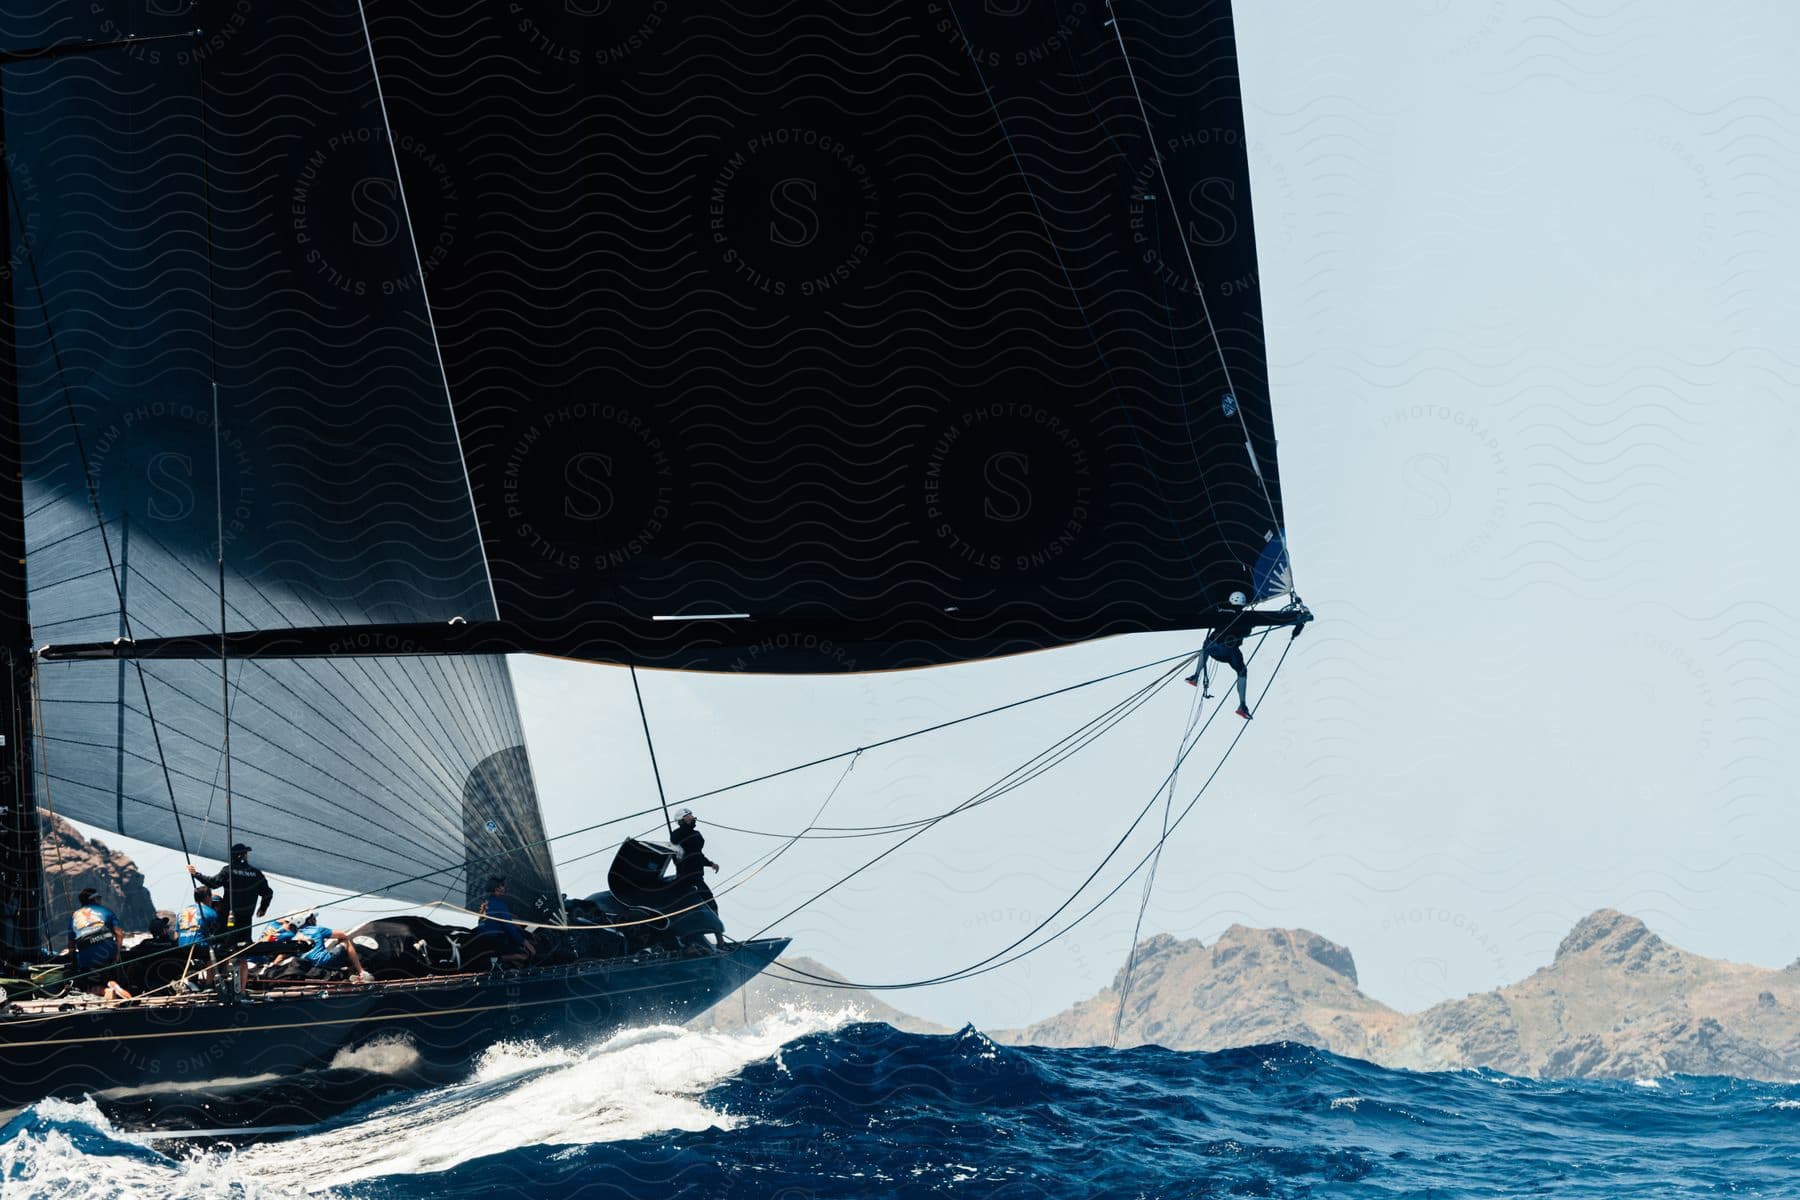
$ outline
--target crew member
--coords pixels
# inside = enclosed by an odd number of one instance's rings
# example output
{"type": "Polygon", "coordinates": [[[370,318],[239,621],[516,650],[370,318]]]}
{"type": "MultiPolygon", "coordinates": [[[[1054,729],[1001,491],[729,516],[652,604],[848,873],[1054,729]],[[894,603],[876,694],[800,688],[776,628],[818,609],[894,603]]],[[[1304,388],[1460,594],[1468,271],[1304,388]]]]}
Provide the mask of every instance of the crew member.
{"type": "Polygon", "coordinates": [[[478,934],[486,934],[498,939],[504,948],[498,956],[502,963],[515,967],[524,965],[535,952],[535,945],[528,930],[515,917],[506,899],[506,880],[499,876],[492,876],[486,882],[486,895],[479,909],[478,934]]]}
{"type": "MultiPolygon", "coordinates": [[[[251,939],[253,921],[266,915],[274,894],[264,874],[249,862],[250,846],[238,842],[231,847],[232,861],[213,876],[201,875],[191,863],[187,869],[197,882],[224,889],[225,928],[215,941],[223,952],[229,954],[248,945],[251,939]]],[[[247,985],[248,963],[244,954],[236,955],[238,988],[242,990],[247,985]]]]}
{"type": "Polygon", "coordinates": [[[355,981],[365,983],[374,982],[375,977],[363,967],[353,939],[349,933],[334,930],[319,924],[317,915],[309,915],[294,935],[295,940],[304,940],[311,945],[300,957],[312,973],[335,973],[347,958],[354,972],[355,981]]]}
{"type": "Polygon", "coordinates": [[[122,933],[115,912],[98,902],[100,893],[93,887],[80,891],[77,909],[71,913],[69,924],[69,944],[78,986],[97,993],[104,1000],[131,999],[131,993],[114,979],[110,967],[119,960],[123,942],[122,933]]]}
{"type": "Polygon", "coordinates": [[[704,869],[709,868],[716,872],[720,869],[718,864],[705,856],[703,850],[705,839],[697,827],[697,819],[691,809],[683,809],[678,816],[677,826],[672,835],[672,840],[682,853],[676,864],[675,884],[678,891],[684,887],[694,889],[705,903],[717,914],[718,910],[717,900],[704,880],[704,869]]]}
{"type": "MultiPolygon", "coordinates": [[[[1247,666],[1241,650],[1242,635],[1227,631],[1215,631],[1206,641],[1203,648],[1207,657],[1232,667],[1236,674],[1236,686],[1240,702],[1235,714],[1247,720],[1253,717],[1247,703],[1247,666]]],[[[1198,685],[1203,679],[1203,669],[1184,681],[1191,685],[1198,685]]]]}
{"type": "Polygon", "coordinates": [[[202,979],[207,976],[205,969],[212,961],[211,940],[220,932],[220,920],[217,911],[212,905],[212,893],[210,887],[201,884],[193,891],[193,903],[181,910],[176,917],[177,932],[176,945],[190,949],[187,961],[187,970],[198,965],[202,979]]]}

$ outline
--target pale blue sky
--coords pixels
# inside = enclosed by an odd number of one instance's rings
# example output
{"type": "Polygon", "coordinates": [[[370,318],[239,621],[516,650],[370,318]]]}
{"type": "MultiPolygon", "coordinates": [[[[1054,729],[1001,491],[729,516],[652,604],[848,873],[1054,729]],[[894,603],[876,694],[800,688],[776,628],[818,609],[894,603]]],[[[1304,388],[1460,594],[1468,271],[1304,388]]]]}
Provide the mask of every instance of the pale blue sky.
{"type": "MultiPolygon", "coordinates": [[[[1693,950],[1779,967],[1797,958],[1793,731],[1800,723],[1793,622],[1796,382],[1800,368],[1800,84],[1792,67],[1800,10],[1788,5],[1414,0],[1370,6],[1297,0],[1237,6],[1275,408],[1297,583],[1319,615],[1227,770],[1170,845],[1144,930],[1212,939],[1230,923],[1306,926],[1352,947],[1367,991],[1404,1009],[1496,985],[1543,965],[1574,920],[1602,904],[1626,908],[1693,950]]],[[[782,925],[804,951],[859,979],[930,975],[982,957],[1022,933],[1089,869],[1166,770],[1192,694],[1180,687],[1059,772],[926,836],[859,881],[782,925]]],[[[1154,636],[934,672],[805,681],[646,674],[644,691],[674,796],[1183,649],[1185,638],[1154,636]]],[[[618,670],[522,659],[513,666],[549,825],[557,833],[654,801],[628,678],[618,670]]],[[[862,759],[827,811],[840,824],[888,821],[947,808],[1101,706],[1089,693],[862,759]]],[[[887,997],[930,1018],[1000,1027],[1045,1016],[1104,984],[1123,961],[1139,894],[1134,883],[1078,933],[1038,957],[967,984],[887,997]]],[[[808,842],[725,900],[730,928],[745,934],[886,843],[808,842]]],[[[805,823],[839,777],[831,766],[703,806],[702,817],[776,830],[805,823]]],[[[769,849],[768,841],[715,831],[708,851],[731,870],[769,849]]],[[[159,899],[173,899],[172,856],[144,854],[159,899]]],[[[568,869],[571,893],[599,886],[605,854],[568,869]]],[[[584,837],[562,844],[561,859],[603,847],[584,837]]]]}

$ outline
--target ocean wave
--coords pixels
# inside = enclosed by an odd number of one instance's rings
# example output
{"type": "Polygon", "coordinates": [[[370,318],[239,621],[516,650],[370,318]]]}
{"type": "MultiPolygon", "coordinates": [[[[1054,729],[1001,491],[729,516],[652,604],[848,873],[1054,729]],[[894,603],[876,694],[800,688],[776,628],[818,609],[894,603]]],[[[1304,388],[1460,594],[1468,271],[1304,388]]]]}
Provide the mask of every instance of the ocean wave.
{"type": "Polygon", "coordinates": [[[1153,1047],[1060,1049],[1001,1045],[973,1028],[943,1036],[914,1035],[862,1020],[856,1010],[787,1010],[743,1032],[700,1032],[662,1025],[630,1030],[582,1050],[513,1042],[489,1049],[458,1083],[390,1097],[284,1140],[187,1146],[116,1129],[94,1104],[40,1103],[0,1131],[0,1164],[6,1197],[284,1197],[321,1194],[351,1200],[400,1200],[504,1194],[685,1197],[1096,1196],[1323,1195],[1349,1188],[1460,1200],[1496,1195],[1553,1194],[1559,1197],[1792,1195],[1800,1178],[1800,1152],[1789,1137],[1800,1085],[1674,1076],[1656,1080],[1524,1080],[1486,1071],[1423,1073],[1389,1070],[1291,1042],[1197,1054],[1153,1047]]]}

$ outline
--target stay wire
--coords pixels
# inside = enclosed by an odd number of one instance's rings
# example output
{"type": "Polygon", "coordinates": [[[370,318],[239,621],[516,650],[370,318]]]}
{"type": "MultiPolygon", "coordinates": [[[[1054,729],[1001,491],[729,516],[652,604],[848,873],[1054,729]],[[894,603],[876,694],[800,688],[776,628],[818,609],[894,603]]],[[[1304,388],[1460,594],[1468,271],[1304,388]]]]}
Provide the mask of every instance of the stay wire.
{"type": "MultiPolygon", "coordinates": [[[[1172,806],[1177,784],[1176,772],[1172,771],[1165,793],[1162,833],[1148,872],[1131,938],[1128,944],[1128,955],[1119,992],[1119,1002],[1112,1031],[1111,1046],[1116,1049],[1137,960],[1137,947],[1144,919],[1152,896],[1156,874],[1159,867],[1163,842],[1167,839],[1172,806]]],[[[1197,680],[1186,731],[1178,743],[1177,770],[1180,764],[1179,748],[1192,733],[1207,694],[1197,680]]],[[[1196,675],[1203,673],[1206,656],[1204,652],[1197,656],[1196,675]]]]}
{"type": "Polygon", "coordinates": [[[1169,656],[979,711],[822,757],[689,796],[684,803],[691,803],[818,766],[869,750],[878,749],[904,741],[1120,678],[1191,657],[1191,651],[1169,656]]]}
{"type": "Polygon", "coordinates": [[[773,838],[807,838],[821,840],[845,840],[886,836],[929,825],[950,816],[982,805],[1030,782],[1053,769],[1148,700],[1150,694],[1168,680],[1159,679],[1122,698],[1061,737],[951,809],[907,821],[873,826],[820,827],[833,831],[828,833],[814,833],[804,829],[799,834],[744,829],[712,820],[708,824],[726,831],[773,838]]]}
{"type": "Polygon", "coordinates": [[[636,666],[633,662],[629,668],[631,681],[651,763],[661,805],[667,834],[671,839],[674,835],[674,825],[669,816],[668,804],[642,695],[636,666]]]}
{"type": "MultiPolygon", "coordinates": [[[[1192,654],[1184,652],[1102,675],[922,728],[837,754],[827,756],[700,793],[689,800],[714,796],[847,757],[854,757],[868,750],[880,748],[1015,708],[1172,663],[1184,662],[1192,654]]],[[[438,878],[445,874],[528,850],[591,833],[656,813],[659,808],[652,807],[639,810],[558,834],[527,842],[459,863],[439,867],[411,876],[389,881],[376,887],[354,892],[346,892],[318,907],[326,907],[372,897],[382,897],[398,888],[438,878]]],[[[952,809],[938,819],[954,815],[957,810],[952,809]]],[[[318,888],[328,894],[340,889],[318,888]]]]}
{"type": "MultiPolygon", "coordinates": [[[[757,937],[775,925],[790,918],[810,905],[875,865],[933,828],[942,821],[973,806],[980,801],[973,799],[933,819],[927,824],[911,833],[901,840],[793,908],[779,917],[767,923],[752,936],[757,937]]],[[[1145,699],[1173,679],[1180,666],[1176,666],[1140,691],[1145,699]]],[[[1019,773],[1020,768],[1016,768],[1002,778],[1002,782],[1019,773]]],[[[1066,735],[1058,743],[1067,742],[1072,735],[1066,735]]],[[[984,793],[998,785],[990,785],[989,789],[983,789],[984,793]]]]}
{"type": "MultiPolygon", "coordinates": [[[[214,445],[216,546],[222,735],[221,747],[225,808],[225,840],[228,847],[236,843],[232,771],[231,722],[232,697],[230,684],[227,627],[227,606],[222,463],[222,435],[219,378],[216,279],[213,245],[215,235],[209,145],[210,111],[205,74],[205,56],[201,56],[196,72],[200,115],[200,150],[203,199],[206,215],[206,271],[211,381],[212,432],[214,445]]],[[[235,922],[235,907],[227,918],[228,927],[235,922]]],[[[210,823],[211,800],[209,796],[208,819],[210,823]]]]}
{"type": "MultiPolygon", "coordinates": [[[[1147,814],[1171,776],[1166,776],[1121,838],[1080,885],[1061,904],[1034,927],[1004,948],[959,970],[933,977],[895,983],[868,983],[830,979],[787,964],[775,964],[769,969],[789,972],[775,977],[819,987],[871,991],[905,990],[956,982],[1001,968],[1049,945],[1085,921],[1142,869],[1169,838],[1212,783],[1249,727],[1248,721],[1238,731],[1188,806],[1138,864],[1086,911],[1045,940],[1014,954],[1010,953],[1048,926],[1081,895],[1123,846],[1127,839],[1147,814]]],[[[1198,747],[1209,725],[1222,709],[1228,697],[1222,697],[1176,764],[1176,768],[1198,747]]],[[[1293,644],[1290,637],[1258,698],[1259,705],[1273,683],[1293,644]]],[[[1260,640],[1251,660],[1263,648],[1260,640]]]]}

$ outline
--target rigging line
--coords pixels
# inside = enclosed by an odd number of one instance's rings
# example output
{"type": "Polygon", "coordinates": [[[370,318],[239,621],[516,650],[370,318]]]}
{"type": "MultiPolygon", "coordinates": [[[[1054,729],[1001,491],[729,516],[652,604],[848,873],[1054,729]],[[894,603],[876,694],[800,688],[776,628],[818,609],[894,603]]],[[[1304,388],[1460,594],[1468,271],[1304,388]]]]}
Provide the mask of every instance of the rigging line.
{"type": "MultiPolygon", "coordinates": [[[[975,804],[972,798],[913,832],[775,919],[767,923],[753,935],[752,939],[760,936],[773,926],[790,918],[824,896],[871,868],[876,864],[932,829],[943,820],[975,804]]],[[[1180,666],[1176,666],[1143,689],[1146,698],[1174,678],[1180,666]]],[[[1019,768],[1013,768],[1002,780],[1018,773],[1019,768]]]]}
{"type": "MultiPolygon", "coordinates": [[[[84,478],[88,500],[97,525],[119,608],[120,620],[127,638],[134,639],[120,575],[111,547],[91,465],[75,412],[57,337],[31,242],[27,239],[21,241],[37,298],[40,315],[51,351],[63,404],[84,478]]],[[[136,672],[166,786],[184,859],[191,859],[167,761],[163,753],[159,726],[155,718],[142,663],[138,659],[136,672]]],[[[5,172],[8,197],[23,224],[24,210],[16,190],[12,171],[5,172]]]]}
{"type": "MultiPolygon", "coordinates": [[[[882,836],[930,825],[966,810],[981,806],[1035,780],[1061,764],[1137,710],[1167,681],[1167,676],[1157,679],[1111,704],[1050,744],[947,810],[909,821],[874,827],[855,836],[882,836]]],[[[803,832],[793,835],[784,833],[764,836],[806,836],[803,832]]],[[[827,840],[844,840],[839,837],[827,840]]]]}
{"type": "MultiPolygon", "coordinates": [[[[1087,920],[1129,882],[1188,816],[1212,784],[1249,728],[1249,722],[1241,726],[1222,756],[1182,812],[1170,825],[1166,836],[1124,876],[1086,910],[1042,941],[997,961],[986,960],[939,978],[895,984],[870,984],[835,980],[807,972],[788,963],[773,964],[767,969],[772,977],[795,983],[822,988],[868,990],[900,990],[960,981],[1000,969],[1052,944],[1087,920]],[[791,975],[775,974],[777,968],[791,975]]],[[[1271,688],[1293,644],[1290,637],[1258,698],[1259,707],[1271,688]]],[[[1049,923],[1048,919],[1012,945],[1017,945],[1049,923]]]]}
{"type": "Polygon", "coordinates": [[[674,835],[674,824],[669,818],[668,804],[658,764],[635,664],[630,665],[630,676],[645,737],[648,752],[659,796],[667,834],[671,839],[674,835]]]}
{"type": "MultiPolygon", "coordinates": [[[[232,771],[231,722],[232,699],[228,663],[226,570],[223,510],[222,439],[218,358],[216,275],[213,248],[215,233],[209,147],[209,106],[205,75],[206,56],[202,55],[196,69],[200,117],[200,150],[203,204],[206,215],[206,267],[209,355],[215,475],[216,552],[220,657],[219,662],[221,697],[223,783],[225,806],[225,841],[228,848],[236,843],[232,771]]],[[[209,795],[208,823],[213,799],[209,795]]],[[[196,37],[200,37],[204,30],[196,28],[196,37]]],[[[235,918],[228,916],[227,925],[235,918]]]]}
{"type": "MultiPolygon", "coordinates": [[[[1200,457],[1198,443],[1193,433],[1192,411],[1188,398],[1180,351],[1177,343],[1173,307],[1168,303],[1169,286],[1162,272],[1158,272],[1159,289],[1163,299],[1162,307],[1169,318],[1167,324],[1174,379],[1190,449],[1209,514],[1222,540],[1228,544],[1232,541],[1226,533],[1213,498],[1200,457]]],[[[1080,82],[1082,92],[1092,110],[1098,112],[1102,105],[1094,100],[1088,71],[1082,67],[1072,50],[1068,53],[1069,72],[1080,82]]],[[[1103,123],[1098,127],[1123,161],[1127,157],[1125,149],[1109,125],[1103,123]]],[[[1155,227],[1159,257],[1162,250],[1162,227],[1158,222],[1155,227]]]]}
{"type": "Polygon", "coordinates": [[[739,829],[713,820],[713,827],[756,836],[826,840],[845,840],[885,836],[919,828],[991,802],[1047,774],[1144,705],[1153,693],[1165,680],[1157,680],[1109,706],[982,789],[945,811],[907,821],[878,826],[822,827],[840,832],[814,834],[806,831],[796,834],[739,829]]]}
{"type": "Polygon", "coordinates": [[[697,793],[687,797],[683,803],[691,803],[838,760],[868,750],[878,749],[917,737],[1106,682],[1132,674],[1188,659],[1192,652],[1162,658],[952,719],[802,763],[697,793]]]}
{"type": "MultiPolygon", "coordinates": [[[[1107,9],[1114,14],[1110,21],[1143,123],[1146,137],[1162,188],[1162,196],[1176,222],[1177,232],[1181,229],[1180,214],[1174,208],[1174,198],[1146,105],[1140,90],[1131,58],[1124,41],[1122,27],[1114,0],[1106,0],[1107,9]]],[[[1179,238],[1208,330],[1212,337],[1228,390],[1235,397],[1236,392],[1224,346],[1205,295],[1205,288],[1186,235],[1179,238]]],[[[1255,450],[1241,403],[1234,406],[1239,425],[1245,439],[1245,448],[1266,504],[1276,537],[1281,538],[1284,555],[1288,550],[1285,534],[1255,450]]],[[[1289,556],[1288,576],[1292,595],[1293,567],[1289,556]]]]}
{"type": "MultiPolygon", "coordinates": [[[[1119,992],[1119,1002],[1112,1031],[1111,1046],[1116,1050],[1137,961],[1137,948],[1143,923],[1151,898],[1163,844],[1167,839],[1180,762],[1179,748],[1191,734],[1198,719],[1205,694],[1204,688],[1196,686],[1187,727],[1178,746],[1178,756],[1166,790],[1162,829],[1146,879],[1132,935],[1128,945],[1128,955],[1119,992]]],[[[1203,670],[1205,655],[1204,650],[1197,657],[1197,670],[1203,670]]]]}
{"type": "MultiPolygon", "coordinates": [[[[41,690],[37,672],[33,670],[31,678],[31,696],[36,722],[36,733],[38,740],[38,765],[42,771],[44,804],[43,811],[51,819],[53,832],[55,815],[52,802],[50,782],[52,777],[47,762],[47,750],[48,740],[44,732],[41,690]]],[[[64,906],[72,911],[75,906],[69,899],[70,886],[67,871],[63,861],[61,840],[57,839],[54,845],[57,866],[55,877],[62,893],[64,906]]],[[[41,836],[40,832],[40,863],[41,859],[41,836]]]]}
{"type": "MultiPolygon", "coordinates": [[[[900,983],[867,985],[870,990],[892,990],[945,983],[980,968],[1021,945],[1049,924],[1080,896],[1118,852],[1143,820],[1162,791],[1167,779],[1166,775],[1146,803],[1107,853],[1089,874],[1056,909],[1020,937],[987,957],[956,971],[937,977],[900,983]]],[[[1182,754],[1183,758],[1199,745],[1200,739],[1223,706],[1223,698],[1182,754]]],[[[808,973],[795,968],[801,975],[808,973]]]]}
{"type": "MultiPolygon", "coordinates": [[[[716,795],[870,750],[879,748],[983,717],[1157,667],[1184,662],[1192,656],[1190,651],[1148,662],[926,727],[860,747],[710,790],[690,799],[716,795]]],[[[646,808],[558,834],[552,835],[468,861],[439,867],[416,875],[386,882],[376,887],[354,892],[343,892],[335,903],[382,896],[393,889],[438,877],[523,850],[547,845],[657,813],[658,808],[646,808]]],[[[314,885],[315,890],[328,893],[342,890],[314,885]]],[[[953,808],[943,816],[955,815],[953,808]]]]}
{"type": "Polygon", "coordinates": [[[444,389],[444,396],[452,436],[465,480],[477,552],[482,565],[495,618],[501,616],[492,574],[481,533],[479,511],[457,421],[450,384],[428,291],[417,239],[406,194],[397,147],[389,118],[364,0],[356,1],[368,51],[372,78],[395,173],[395,185],[402,209],[402,214],[420,283],[420,297],[444,389]]]}

